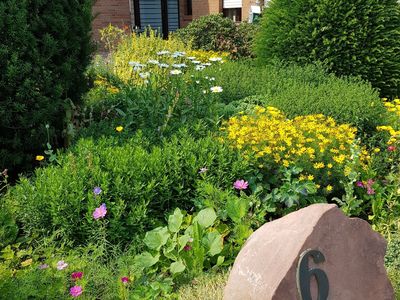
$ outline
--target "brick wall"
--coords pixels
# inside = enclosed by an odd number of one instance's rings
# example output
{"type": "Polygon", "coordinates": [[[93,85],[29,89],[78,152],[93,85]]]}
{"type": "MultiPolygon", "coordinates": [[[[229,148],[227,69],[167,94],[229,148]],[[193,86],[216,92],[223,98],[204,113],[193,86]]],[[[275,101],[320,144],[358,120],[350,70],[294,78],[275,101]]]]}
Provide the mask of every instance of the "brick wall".
{"type": "Polygon", "coordinates": [[[199,18],[201,16],[212,14],[216,14],[222,12],[222,0],[194,0],[192,1],[193,9],[193,19],[199,18]]]}
{"type": "Polygon", "coordinates": [[[109,25],[110,23],[116,26],[122,27],[126,25],[130,26],[131,22],[130,8],[129,3],[130,0],[97,0],[93,7],[93,14],[95,17],[92,27],[93,31],[93,37],[95,40],[99,40],[99,30],[109,25]]]}
{"type": "Polygon", "coordinates": [[[192,15],[187,15],[187,1],[185,0],[179,0],[180,21],[180,27],[184,27],[188,25],[192,20],[193,19],[192,15]]]}

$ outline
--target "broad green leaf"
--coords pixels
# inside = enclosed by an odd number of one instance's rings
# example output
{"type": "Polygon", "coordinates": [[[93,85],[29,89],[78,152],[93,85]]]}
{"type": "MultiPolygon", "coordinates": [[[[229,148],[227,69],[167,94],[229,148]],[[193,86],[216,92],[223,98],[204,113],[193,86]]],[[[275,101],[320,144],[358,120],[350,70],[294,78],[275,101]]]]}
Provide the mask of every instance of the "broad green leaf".
{"type": "Polygon", "coordinates": [[[218,266],[222,265],[225,259],[225,257],[223,256],[218,256],[217,262],[216,266],[218,266]]]}
{"type": "Polygon", "coordinates": [[[155,229],[146,233],[144,240],[145,244],[151,249],[160,250],[161,247],[166,244],[170,235],[168,231],[167,227],[159,227],[155,229]]]}
{"type": "Polygon", "coordinates": [[[180,261],[175,262],[171,263],[170,268],[171,273],[174,274],[183,272],[185,269],[185,265],[180,261]]]}
{"type": "Polygon", "coordinates": [[[234,197],[230,197],[232,198],[229,198],[226,204],[226,208],[228,216],[236,223],[240,223],[241,219],[246,215],[248,208],[248,203],[245,199],[234,197]]]}
{"type": "Polygon", "coordinates": [[[180,227],[182,224],[183,218],[183,214],[182,214],[180,209],[178,208],[176,208],[173,214],[169,216],[168,221],[168,228],[171,232],[175,233],[179,231],[180,227]]]}
{"type": "Polygon", "coordinates": [[[159,260],[160,255],[158,253],[157,255],[153,257],[149,252],[145,252],[141,254],[136,256],[135,256],[134,260],[137,265],[142,268],[147,268],[152,266],[158,262],[159,260]]]}
{"type": "Polygon", "coordinates": [[[210,227],[214,222],[216,220],[217,216],[213,208],[207,208],[202,210],[201,210],[195,218],[194,221],[197,221],[198,224],[203,227],[206,228],[210,227]]]}
{"type": "Polygon", "coordinates": [[[221,235],[218,232],[214,231],[215,232],[210,232],[203,238],[203,242],[206,246],[209,254],[212,256],[213,256],[220,253],[222,251],[223,247],[223,239],[221,235]]]}

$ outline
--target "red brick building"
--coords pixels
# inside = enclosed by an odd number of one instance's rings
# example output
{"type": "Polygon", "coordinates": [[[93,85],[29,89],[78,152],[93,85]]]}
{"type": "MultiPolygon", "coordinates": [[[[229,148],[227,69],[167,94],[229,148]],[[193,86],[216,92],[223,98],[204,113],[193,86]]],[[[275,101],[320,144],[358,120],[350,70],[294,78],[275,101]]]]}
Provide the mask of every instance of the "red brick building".
{"type": "Polygon", "coordinates": [[[166,36],[169,32],[185,26],[194,19],[198,18],[205,15],[222,13],[227,17],[231,18],[236,21],[246,21],[254,15],[259,13],[264,4],[264,0],[97,0],[94,6],[93,11],[95,18],[93,25],[94,38],[98,38],[98,30],[112,24],[119,27],[128,26],[133,29],[140,30],[148,26],[155,28],[159,28],[166,36]]]}

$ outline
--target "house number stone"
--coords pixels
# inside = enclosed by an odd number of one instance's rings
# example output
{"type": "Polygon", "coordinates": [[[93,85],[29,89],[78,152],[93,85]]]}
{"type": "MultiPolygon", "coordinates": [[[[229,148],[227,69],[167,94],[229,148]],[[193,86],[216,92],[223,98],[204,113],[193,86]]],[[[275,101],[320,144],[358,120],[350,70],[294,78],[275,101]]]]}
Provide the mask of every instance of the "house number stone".
{"type": "Polygon", "coordinates": [[[325,261],[325,257],[321,252],[317,250],[313,250],[309,249],[302,253],[299,260],[296,277],[297,279],[297,285],[301,300],[313,300],[311,296],[311,292],[310,285],[312,276],[315,276],[317,282],[318,290],[318,296],[317,300],[326,300],[328,296],[329,290],[329,285],[328,278],[326,274],[323,270],[316,268],[309,269],[308,263],[310,258],[312,258],[315,264],[320,264],[325,261]]]}

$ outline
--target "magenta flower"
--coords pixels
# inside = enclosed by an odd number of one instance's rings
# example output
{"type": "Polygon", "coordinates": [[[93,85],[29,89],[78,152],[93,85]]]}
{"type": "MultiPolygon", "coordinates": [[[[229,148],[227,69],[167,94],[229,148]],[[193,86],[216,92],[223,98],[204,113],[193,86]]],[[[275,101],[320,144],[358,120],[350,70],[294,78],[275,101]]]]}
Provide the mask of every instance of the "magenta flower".
{"type": "Polygon", "coordinates": [[[234,188],[238,190],[243,190],[248,188],[248,182],[243,180],[236,180],[233,185],[234,188]]]}
{"type": "Polygon", "coordinates": [[[73,280],[82,279],[83,276],[83,272],[73,272],[71,275],[71,277],[73,280]]]}
{"type": "Polygon", "coordinates": [[[186,251],[190,251],[192,248],[192,246],[191,246],[187,244],[187,245],[184,246],[183,250],[186,251]]]}
{"type": "Polygon", "coordinates": [[[62,260],[59,260],[61,261],[58,261],[57,265],[57,269],[60,270],[66,269],[65,268],[69,265],[62,260]]]}
{"type": "Polygon", "coordinates": [[[127,284],[129,282],[129,278],[125,276],[126,277],[122,277],[121,280],[121,281],[123,284],[127,284]]]}
{"type": "Polygon", "coordinates": [[[95,196],[99,195],[102,191],[103,190],[99,187],[95,187],[93,190],[93,192],[95,196]]]}
{"type": "Polygon", "coordinates": [[[96,208],[94,212],[93,213],[93,218],[97,220],[97,219],[102,218],[104,218],[107,213],[107,210],[106,205],[104,202],[100,207],[96,208]]]}
{"type": "Polygon", "coordinates": [[[77,297],[81,295],[83,291],[81,286],[74,286],[70,288],[70,295],[73,297],[77,297]]]}
{"type": "Polygon", "coordinates": [[[362,181],[357,181],[356,184],[358,187],[364,188],[364,185],[362,181]]]}
{"type": "Polygon", "coordinates": [[[391,152],[395,151],[396,150],[396,146],[390,145],[392,146],[388,146],[387,150],[391,152]]]}

